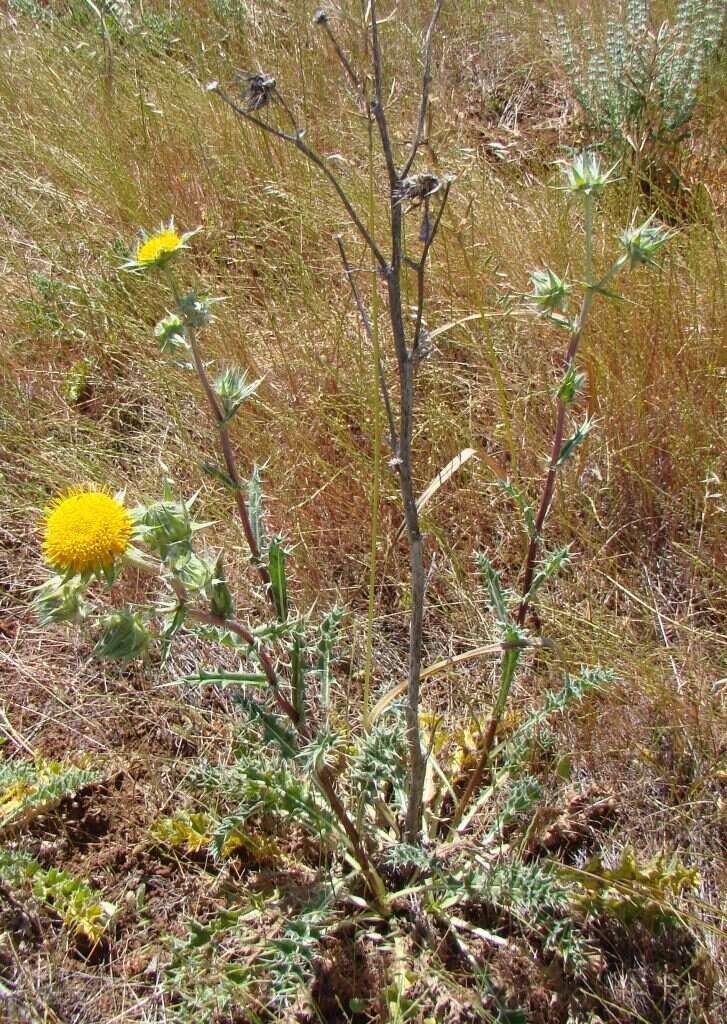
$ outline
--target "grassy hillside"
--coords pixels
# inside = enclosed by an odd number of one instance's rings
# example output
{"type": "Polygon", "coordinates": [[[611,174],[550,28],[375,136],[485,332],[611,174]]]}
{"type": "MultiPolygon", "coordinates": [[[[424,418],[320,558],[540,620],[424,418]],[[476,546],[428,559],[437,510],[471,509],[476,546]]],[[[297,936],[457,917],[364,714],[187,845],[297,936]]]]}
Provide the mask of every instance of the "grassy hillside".
{"type": "MultiPolygon", "coordinates": [[[[535,728],[513,777],[534,780],[539,798],[519,806],[506,782],[458,837],[457,856],[487,853],[491,881],[502,870],[512,884],[451,905],[402,874],[407,909],[382,922],[355,888],[312,913],[336,860],[311,841],[296,818],[284,827],[259,806],[224,851],[213,852],[212,831],[236,807],[230,780],[243,753],[277,764],[230,687],[179,682],[216,657],[210,638],[185,629],[164,661],[159,645],[126,666],[94,658],[94,631],[37,622],[30,599],[47,574],[42,555],[43,511],[51,497],[78,483],[124,490],[130,506],[158,497],[167,482],[177,498],[195,494],[210,547],[226,549],[226,574],[243,614],[255,623],[263,603],[226,487],[199,467],[215,458],[216,436],[194,376],[159,353],[153,327],[173,306],[161,281],[119,271],[141,230],[201,228],[178,266],[183,281],[223,299],[204,338],[205,359],[242,367],[262,385],[229,428],[243,476],[263,465],[268,526],[288,539],[295,607],[346,608],[333,666],[331,720],[346,740],[340,772],[360,736],[364,681],[375,700],[406,678],[410,595],[399,489],[380,430],[374,361],[333,239],[342,234],[366,301],[373,300],[371,262],[325,179],[298,153],[233,114],[205,85],[215,79],[236,95],[235,72],[265,71],[378,232],[386,228],[385,168],[345,75],[308,2],[35,3],[15,0],[0,15],[0,215],[2,286],[1,539],[0,984],[10,1021],[78,1022],[175,1021],[715,1021],[724,1020],[725,890],[725,340],[727,336],[727,84],[724,39],[704,70],[693,115],[677,142],[657,149],[649,170],[584,122],[561,57],[554,14],[565,14],[578,39],[591,4],[446,1],[434,41],[432,101],[420,166],[454,179],[427,277],[426,325],[433,342],[417,378],[414,478],[417,494],[463,449],[476,453],[437,490],[422,512],[428,583],[423,665],[446,663],[422,683],[424,718],[452,788],[471,771],[498,682],[493,654],[449,660],[491,643],[497,626],[473,561],[484,550],[507,587],[517,591],[526,545],[506,478],[536,503],[550,446],[563,331],[529,309],[530,271],[547,265],[579,282],[584,271],[580,208],[558,189],[557,160],[589,144],[620,163],[594,220],[594,261],[608,266],[630,215],[655,213],[675,233],[652,268],[618,278],[619,302],[598,295],[579,354],[593,430],[562,473],[547,523],[549,547],[571,545],[572,565],[539,595],[537,611],[548,646],[525,659],[497,738],[504,743],[565,677],[586,665],[612,670],[612,682],[535,728]],[[538,911],[558,902],[562,935],[543,931],[538,911]],[[518,893],[513,863],[529,875],[518,893]]],[[[395,150],[405,152],[419,104],[421,43],[431,4],[405,0],[381,12],[388,111],[395,150]]],[[[341,0],[330,18],[353,67],[369,66],[361,3],[341,0]]],[[[104,602],[157,600],[147,578],[128,572],[104,602]]],[[[383,361],[393,382],[395,359],[379,283],[383,361]]],[[[405,274],[405,304],[416,303],[416,274],[405,274]]],[[[672,9],[653,4],[653,28],[672,9]]]]}

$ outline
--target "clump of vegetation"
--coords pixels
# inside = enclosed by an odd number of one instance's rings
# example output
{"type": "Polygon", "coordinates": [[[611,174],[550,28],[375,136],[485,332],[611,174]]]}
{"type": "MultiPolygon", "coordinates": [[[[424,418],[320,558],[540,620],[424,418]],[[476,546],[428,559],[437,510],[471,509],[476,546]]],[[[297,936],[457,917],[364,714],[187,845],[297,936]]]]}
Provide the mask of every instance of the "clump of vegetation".
{"type": "Polygon", "coordinates": [[[576,97],[590,128],[611,141],[632,158],[637,170],[646,175],[658,168],[688,131],[702,81],[724,31],[725,7],[721,0],[679,0],[673,21],[664,21],[656,28],[649,0],[625,0],[623,17],[607,17],[605,39],[598,43],[588,20],[583,21],[580,44],[576,43],[564,15],[556,16],[563,60],[576,97]]]}
{"type": "Polygon", "coordinates": [[[651,859],[650,863],[639,865],[634,849],[627,848],[623,851],[620,861],[612,868],[606,868],[600,855],[585,864],[579,879],[585,893],[577,898],[580,906],[589,913],[605,913],[612,914],[628,922],[640,917],[650,919],[668,917],[672,912],[671,900],[683,891],[696,888],[700,880],[699,872],[694,868],[687,868],[677,856],[667,857],[661,854],[651,859]]]}
{"type": "MultiPolygon", "coordinates": [[[[180,285],[177,268],[195,232],[178,233],[173,222],[142,238],[122,268],[138,275],[157,274],[168,286],[175,307],[154,329],[163,354],[184,359],[195,372],[216,429],[223,463],[204,467],[229,492],[250,551],[250,562],[273,617],[247,625],[226,578],[223,553],[199,548],[196,535],[207,525],[195,519],[192,500],[176,499],[168,489],[160,500],[127,510],[122,497],[92,490],[71,491],[49,509],[46,525],[45,553],[56,574],[36,598],[43,622],[78,618],[92,580],[102,577],[111,586],[127,564],[159,577],[167,591],[157,609],[125,607],[100,614],[97,655],[126,662],[144,656],[155,641],[167,652],[182,629],[191,629],[235,652],[240,664],[234,669],[207,667],[186,679],[237,687],[237,704],[278,753],[239,757],[216,783],[208,773],[206,786],[216,800],[226,795],[230,810],[217,824],[201,812],[164,819],[153,828],[156,840],[195,854],[206,848],[223,858],[256,844],[243,840],[253,821],[261,831],[294,822],[316,839],[317,858],[328,860],[334,870],[326,904],[346,893],[387,921],[403,887],[418,908],[449,929],[452,910],[476,892],[500,890],[467,856],[453,856],[444,871],[437,860],[507,779],[513,779],[484,843],[495,841],[507,823],[534,807],[541,788],[524,773],[521,753],[524,728],[493,752],[523,654],[544,644],[526,629],[529,617],[540,631],[535,599],[569,562],[569,548],[544,550],[544,528],[559,475],[592,429],[588,416],[568,436],[567,425],[588,382],[576,359],[596,297],[613,297],[609,289],[620,271],[651,265],[669,235],[649,218],[623,230],[614,262],[598,274],[594,269],[593,224],[597,203],[614,176],[593,153],[584,153],[563,165],[565,193],[582,204],[584,238],[583,297],[576,313],[569,312],[574,285],[548,268],[533,272],[528,304],[568,335],[567,347],[555,393],[557,409],[550,457],[537,508],[511,480],[504,485],[520,512],[527,548],[519,591],[507,592],[489,558],[478,555],[482,580],[499,629],[493,646],[500,654],[500,683],[488,721],[468,761],[449,776],[437,765],[446,793],[436,806],[425,790],[427,775],[436,763],[432,728],[425,746],[420,704],[426,577],[421,530],[412,472],[418,370],[430,351],[424,315],[427,261],[444,213],[452,181],[413,168],[423,142],[429,104],[431,47],[442,4],[437,2],[425,38],[420,112],[405,162],[398,163],[384,100],[383,64],[375,4],[371,12],[372,94],[346,58],[326,13],[316,15],[356,94],[372,139],[377,132],[387,172],[388,244],[374,235],[372,219],[359,211],[327,161],[311,146],[272,77],[257,73],[242,78],[242,100],[235,100],[216,81],[209,88],[245,121],[299,151],[327,180],[383,281],[398,376],[398,400],[394,403],[373,324],[379,312],[368,310],[342,238],[337,239],[342,265],[373,352],[377,386],[389,429],[390,465],[399,482],[411,563],[409,669],[405,703],[405,742],[373,723],[365,693],[359,721],[350,732],[337,728],[330,699],[330,660],[340,632],[343,610],[335,608],[316,621],[313,612],[299,613],[291,599],[285,538],[267,533],[259,469],[246,480],[240,473],[228,429],[260,385],[235,366],[211,376],[200,338],[215,322],[216,300],[205,289],[180,285]],[[416,280],[416,304],[410,326],[404,309],[408,274],[416,280]],[[413,212],[419,221],[417,256],[405,234],[405,218],[413,212]]],[[[312,933],[305,912],[271,948],[287,954],[281,962],[272,950],[260,956],[274,1004],[291,997],[309,973],[316,937],[322,937],[326,914],[312,933]],[[284,985],[277,969],[286,965],[284,985]]],[[[573,928],[562,916],[535,931],[572,966],[580,962],[573,928]]],[[[544,707],[546,713],[606,678],[586,671],[544,707]]],[[[553,898],[546,871],[522,909],[543,914],[553,898]]],[[[516,915],[518,905],[511,891],[508,912],[516,915]]],[[[533,872],[515,863],[504,871],[533,872]]]]}
{"type": "Polygon", "coordinates": [[[33,898],[51,908],[73,936],[82,940],[93,949],[100,943],[117,912],[116,905],[103,899],[100,893],[83,880],[55,867],[46,869],[30,856],[16,850],[2,849],[0,853],[0,879],[16,887],[29,884],[33,898]]]}
{"type": "Polygon", "coordinates": [[[27,825],[34,817],[54,810],[62,800],[74,795],[80,789],[100,779],[100,772],[92,768],[59,763],[39,758],[34,764],[9,760],[0,762],[0,835],[16,828],[27,825]]]}

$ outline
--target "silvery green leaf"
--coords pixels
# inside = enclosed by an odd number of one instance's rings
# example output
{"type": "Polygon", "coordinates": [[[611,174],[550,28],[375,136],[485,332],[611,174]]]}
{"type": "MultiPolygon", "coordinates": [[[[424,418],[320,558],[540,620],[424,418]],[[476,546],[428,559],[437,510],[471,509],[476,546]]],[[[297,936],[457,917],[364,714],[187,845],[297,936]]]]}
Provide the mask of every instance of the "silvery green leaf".
{"type": "Polygon", "coordinates": [[[287,553],[282,543],[282,538],[275,537],[271,540],[268,550],[268,570],[270,578],[270,584],[277,613],[280,620],[285,621],[288,617],[288,602],[286,568],[285,562],[287,553]]]}
{"type": "Polygon", "coordinates": [[[534,595],[543,585],[549,579],[555,576],[560,570],[568,565],[571,559],[570,552],[570,544],[557,550],[548,555],[540,562],[527,595],[527,599],[531,600],[534,595]]]}
{"type": "Polygon", "coordinates": [[[491,604],[498,620],[503,623],[507,622],[509,617],[508,613],[507,604],[502,589],[499,577],[488,558],[483,553],[477,553],[475,557],[479,568],[482,574],[489,591],[491,604]]]}
{"type": "Polygon", "coordinates": [[[214,383],[213,388],[221,403],[223,419],[220,425],[224,425],[234,416],[246,399],[253,395],[261,383],[259,379],[255,381],[248,381],[246,371],[235,368],[226,368],[217,378],[214,383]]]}
{"type": "Polygon", "coordinates": [[[259,550],[263,551],[265,543],[265,535],[261,467],[254,465],[247,489],[247,498],[248,510],[252,531],[259,550]]]}
{"type": "Polygon", "coordinates": [[[212,571],[212,577],[207,584],[206,593],[210,602],[210,610],[213,615],[226,620],[231,617],[234,611],[232,596],[224,578],[223,561],[223,556],[220,552],[212,571]]]}
{"type": "Polygon", "coordinates": [[[290,676],[290,682],[293,702],[298,718],[298,724],[303,725],[305,720],[306,673],[305,654],[306,648],[303,630],[299,628],[293,632],[290,650],[291,655],[290,676]]]}
{"type": "Polygon", "coordinates": [[[509,479],[505,481],[500,481],[502,488],[516,503],[521,513],[526,534],[531,540],[535,533],[535,517],[534,508],[527,501],[522,491],[509,479]]]}
{"type": "Polygon", "coordinates": [[[336,607],[331,610],[322,621],[319,627],[318,654],[318,663],[317,667],[320,683],[320,696],[321,704],[324,708],[328,707],[330,696],[330,658],[332,651],[340,632],[340,627],[344,609],[336,607]]]}
{"type": "Polygon", "coordinates": [[[587,418],[575,431],[573,435],[564,441],[555,466],[561,466],[574,452],[577,447],[585,438],[593,427],[593,418],[587,418]]]}

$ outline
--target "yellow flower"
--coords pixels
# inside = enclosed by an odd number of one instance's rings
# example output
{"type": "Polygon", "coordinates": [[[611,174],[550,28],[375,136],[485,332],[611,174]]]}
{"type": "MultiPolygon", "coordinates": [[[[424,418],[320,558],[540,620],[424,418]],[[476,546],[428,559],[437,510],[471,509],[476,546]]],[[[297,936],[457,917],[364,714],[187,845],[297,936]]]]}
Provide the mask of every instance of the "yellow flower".
{"type": "Polygon", "coordinates": [[[137,249],[135,260],[139,263],[147,265],[158,264],[162,263],[165,259],[183,246],[184,241],[171,226],[141,242],[137,249]]]}
{"type": "Polygon", "coordinates": [[[73,489],[52,501],[47,510],[43,552],[48,561],[56,570],[78,573],[91,572],[110,568],[116,558],[127,551],[132,535],[132,520],[126,508],[115,498],[101,491],[73,489]]]}

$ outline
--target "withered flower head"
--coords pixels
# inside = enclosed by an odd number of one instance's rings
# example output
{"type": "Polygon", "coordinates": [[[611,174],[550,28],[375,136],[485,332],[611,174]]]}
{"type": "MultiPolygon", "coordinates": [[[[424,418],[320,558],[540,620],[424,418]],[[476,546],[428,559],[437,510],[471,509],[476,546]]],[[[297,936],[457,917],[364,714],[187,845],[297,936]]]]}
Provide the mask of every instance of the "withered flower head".
{"type": "Polygon", "coordinates": [[[425,172],[402,179],[397,192],[398,202],[407,201],[414,203],[419,203],[437,192],[441,187],[442,183],[438,177],[433,174],[425,172]]]}
{"type": "Polygon", "coordinates": [[[243,98],[247,106],[248,113],[260,110],[270,102],[276,87],[276,79],[261,73],[248,74],[243,72],[238,72],[236,76],[243,88],[243,98]]]}

